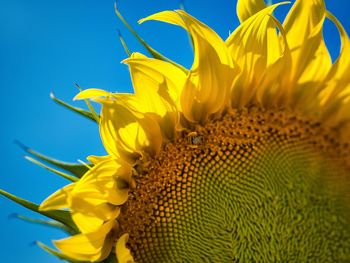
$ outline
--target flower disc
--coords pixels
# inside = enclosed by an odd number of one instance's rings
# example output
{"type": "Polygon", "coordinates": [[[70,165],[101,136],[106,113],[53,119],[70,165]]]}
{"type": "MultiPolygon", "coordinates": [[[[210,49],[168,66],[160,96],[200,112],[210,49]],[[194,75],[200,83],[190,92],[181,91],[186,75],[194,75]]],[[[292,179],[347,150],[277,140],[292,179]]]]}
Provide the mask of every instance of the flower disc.
{"type": "Polygon", "coordinates": [[[219,120],[210,122],[196,132],[188,134],[184,132],[178,139],[166,145],[159,155],[148,163],[138,166],[135,178],[137,187],[130,192],[130,197],[124,207],[119,220],[122,232],[130,233],[129,245],[136,262],[270,262],[305,261],[316,258],[322,261],[338,262],[350,259],[350,233],[348,208],[346,204],[348,183],[344,179],[349,170],[348,146],[331,136],[332,132],[323,128],[318,122],[296,116],[285,111],[252,109],[233,113],[227,113],[219,120]]]}

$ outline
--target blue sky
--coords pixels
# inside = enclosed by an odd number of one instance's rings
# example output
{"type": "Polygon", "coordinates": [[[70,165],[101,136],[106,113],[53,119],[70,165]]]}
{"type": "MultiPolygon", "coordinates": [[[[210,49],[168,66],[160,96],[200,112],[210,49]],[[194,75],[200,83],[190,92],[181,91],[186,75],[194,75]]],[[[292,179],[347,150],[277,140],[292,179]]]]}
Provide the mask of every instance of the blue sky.
{"type": "MultiPolygon", "coordinates": [[[[0,88],[3,99],[0,105],[1,118],[0,143],[2,166],[0,174],[0,188],[39,203],[52,192],[64,185],[66,181],[30,163],[23,159],[23,151],[12,142],[16,139],[41,152],[62,160],[73,162],[91,154],[100,155],[104,154],[96,124],[62,108],[50,100],[49,95],[50,91],[54,91],[57,97],[69,102],[77,92],[74,82],[78,83],[82,88],[101,88],[111,91],[132,91],[127,67],[119,62],[126,56],[119,42],[117,33],[119,28],[131,50],[145,52],[117,18],[114,12],[114,0],[65,0],[57,1],[31,0],[0,0],[0,88]]],[[[37,240],[50,244],[50,240],[62,238],[64,234],[59,231],[9,218],[10,214],[17,213],[32,217],[37,216],[0,196],[0,249],[2,262],[25,262],[29,263],[60,262],[31,243],[37,240]]],[[[126,18],[151,45],[170,58],[190,67],[192,60],[192,54],[187,35],[180,28],[150,21],[140,26],[135,22],[141,18],[158,11],[178,8],[179,0],[120,0],[118,6],[126,18]]],[[[189,0],[184,4],[189,12],[213,28],[224,38],[236,27],[238,22],[235,13],[236,0],[189,0]]],[[[327,6],[339,19],[350,33],[350,19],[348,13],[350,2],[346,0],[329,1],[327,6]]],[[[332,24],[328,23],[325,31],[331,52],[334,57],[339,48],[339,40],[332,24]]],[[[84,105],[73,102],[78,106],[84,105]]]]}

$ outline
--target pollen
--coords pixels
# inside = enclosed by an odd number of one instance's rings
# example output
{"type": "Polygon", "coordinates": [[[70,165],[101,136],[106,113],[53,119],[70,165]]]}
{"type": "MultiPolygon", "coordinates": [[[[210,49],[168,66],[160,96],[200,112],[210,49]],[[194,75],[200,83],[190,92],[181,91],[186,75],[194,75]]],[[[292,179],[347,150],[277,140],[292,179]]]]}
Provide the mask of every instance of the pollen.
{"type": "Polygon", "coordinates": [[[136,262],[232,262],[303,261],[317,258],[322,261],[338,261],[350,260],[350,219],[348,209],[348,198],[349,181],[345,177],[350,171],[349,145],[338,140],[336,132],[325,128],[316,120],[301,117],[284,110],[263,110],[254,108],[224,113],[221,118],[196,128],[196,132],[181,132],[173,142],[165,144],[160,154],[145,164],[138,164],[134,177],[137,187],[131,191],[119,219],[121,233],[130,233],[129,245],[136,262]]]}

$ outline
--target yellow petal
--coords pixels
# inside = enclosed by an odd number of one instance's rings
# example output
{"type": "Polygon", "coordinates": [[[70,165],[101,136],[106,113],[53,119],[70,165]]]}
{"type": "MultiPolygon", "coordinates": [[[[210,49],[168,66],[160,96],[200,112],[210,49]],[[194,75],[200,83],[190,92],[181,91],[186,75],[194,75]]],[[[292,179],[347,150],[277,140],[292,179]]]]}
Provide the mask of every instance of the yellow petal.
{"type": "Polygon", "coordinates": [[[133,263],[135,262],[131,254],[130,249],[129,250],[126,246],[129,236],[128,234],[123,234],[118,240],[116,246],[116,254],[118,262],[119,263],[133,263]]]}
{"type": "MultiPolygon", "coordinates": [[[[176,105],[179,109],[179,102],[180,96],[186,77],[185,73],[177,67],[170,63],[160,60],[149,58],[139,53],[133,53],[130,58],[122,61],[128,65],[129,65],[134,88],[137,96],[141,97],[150,90],[154,90],[158,95],[170,105],[176,105]]],[[[151,108],[149,111],[156,111],[151,108]]]]}
{"type": "Polygon", "coordinates": [[[115,101],[112,100],[103,102],[100,126],[100,134],[105,147],[109,154],[115,156],[121,154],[131,162],[135,160],[133,154],[138,153],[142,155],[144,152],[148,152],[151,156],[156,154],[159,152],[162,142],[161,130],[158,124],[152,118],[148,118],[146,115],[142,118],[138,117],[140,113],[136,112],[129,107],[115,101]]]}
{"type": "Polygon", "coordinates": [[[69,206],[69,200],[71,196],[71,193],[76,183],[72,183],[62,188],[55,192],[42,202],[39,208],[40,211],[46,211],[60,209],[68,208],[69,206]]]}
{"type": "Polygon", "coordinates": [[[349,121],[350,118],[348,113],[350,109],[350,58],[350,41],[348,35],[339,21],[328,11],[327,16],[337,27],[341,38],[341,50],[338,57],[326,78],[326,85],[320,94],[321,105],[326,109],[322,113],[322,118],[331,126],[344,123],[345,121],[349,121]]]}
{"type": "Polygon", "coordinates": [[[92,98],[96,101],[102,103],[102,109],[100,121],[100,133],[105,147],[109,154],[115,157],[120,157],[120,150],[130,162],[133,162],[136,157],[133,155],[137,152],[142,155],[143,151],[148,152],[151,156],[159,152],[162,141],[161,131],[159,125],[152,119],[143,114],[140,108],[142,109],[141,100],[137,99],[134,94],[116,94],[97,89],[90,89],[80,92],[76,97],[76,99],[83,99],[92,98]]]}
{"type": "Polygon", "coordinates": [[[76,95],[73,99],[74,100],[88,99],[102,97],[107,97],[111,95],[112,94],[108,92],[100,89],[90,88],[92,89],[87,89],[82,91],[76,95]]]}
{"type": "Polygon", "coordinates": [[[264,88],[259,86],[259,84],[269,67],[277,62],[283,54],[287,46],[281,44],[279,37],[276,30],[276,26],[281,27],[276,19],[272,18],[272,13],[276,7],[287,2],[283,2],[268,7],[251,16],[247,19],[230,35],[226,41],[229,51],[233,59],[238,65],[240,67],[240,71],[235,77],[231,92],[231,102],[233,107],[240,107],[247,104],[251,98],[255,95],[257,88],[264,88]]]}
{"type": "Polygon", "coordinates": [[[181,108],[184,115],[187,119],[193,122],[205,122],[209,115],[216,113],[222,110],[227,101],[227,93],[230,85],[232,62],[224,42],[216,33],[207,26],[194,18],[182,10],[176,11],[166,11],[155,14],[139,21],[156,20],[161,21],[177,25],[182,27],[190,33],[194,47],[194,61],[191,69],[189,72],[181,97],[181,108]]]}
{"type": "Polygon", "coordinates": [[[73,207],[71,212],[73,221],[81,232],[82,233],[88,233],[93,232],[97,230],[107,221],[114,220],[119,216],[120,212],[120,207],[113,206],[106,204],[95,206],[91,205],[91,203],[87,203],[80,199],[81,200],[75,200],[73,207]],[[82,205],[78,209],[76,209],[77,205],[82,205]]]}
{"type": "Polygon", "coordinates": [[[325,7],[324,0],[296,0],[296,1],[290,10],[283,24],[285,31],[287,35],[288,42],[291,49],[301,46],[310,35],[316,27],[319,31],[318,25],[323,22],[325,15],[325,7]]]}
{"type": "MultiPolygon", "coordinates": [[[[328,73],[332,65],[330,56],[325,44],[322,33],[326,10],[324,0],[297,0],[289,12],[283,25],[285,29],[288,44],[291,50],[292,62],[291,75],[295,81],[299,83],[314,82],[324,79],[328,73]]],[[[309,84],[309,90],[311,88],[309,84]]]]}
{"type": "Polygon", "coordinates": [[[107,160],[96,165],[89,171],[77,182],[72,194],[73,198],[81,198],[87,202],[89,202],[93,205],[98,205],[104,203],[109,203],[115,205],[119,205],[123,204],[127,200],[129,191],[128,187],[120,188],[118,186],[118,177],[127,178],[131,178],[132,169],[131,166],[126,163],[121,163],[120,161],[112,160],[107,160]]]}
{"type": "Polygon", "coordinates": [[[182,89],[186,79],[186,74],[177,67],[170,63],[163,61],[147,57],[138,53],[133,53],[129,59],[124,60],[125,63],[129,65],[131,76],[138,101],[138,109],[144,113],[149,113],[155,117],[155,119],[159,124],[163,132],[169,139],[173,138],[175,126],[178,121],[178,113],[181,109],[180,102],[180,97],[182,89]]]}
{"type": "Polygon", "coordinates": [[[264,0],[238,0],[237,2],[237,6],[236,11],[237,9],[237,15],[241,23],[253,15],[266,7],[264,0]]]}
{"type": "Polygon", "coordinates": [[[108,155],[104,156],[100,156],[90,155],[92,156],[89,156],[88,155],[87,160],[93,164],[95,164],[95,165],[101,162],[111,159],[112,158],[108,155]]]}
{"type": "Polygon", "coordinates": [[[258,103],[264,107],[277,107],[275,108],[284,107],[288,104],[291,99],[291,94],[293,86],[290,85],[290,81],[286,73],[290,67],[290,63],[291,59],[289,49],[287,48],[283,56],[274,63],[268,66],[265,71],[257,85],[256,94],[256,99],[258,103]]]}
{"type": "MultiPolygon", "coordinates": [[[[228,55],[227,54],[225,46],[221,38],[213,30],[190,15],[182,10],[177,10],[175,11],[165,11],[157,13],[140,20],[139,23],[142,23],[149,20],[155,20],[164,22],[180,26],[189,32],[195,45],[197,41],[202,41],[197,39],[197,37],[203,38],[206,43],[211,44],[211,48],[215,50],[221,62],[228,65],[232,64],[228,55]]],[[[196,49],[196,45],[194,48],[196,49]]]]}
{"type": "Polygon", "coordinates": [[[99,261],[105,259],[109,254],[112,248],[113,243],[113,239],[109,233],[115,225],[115,221],[110,221],[106,223],[99,229],[97,231],[85,234],[80,234],[60,240],[54,241],[55,246],[64,254],[69,257],[78,260],[86,261],[91,262],[99,261]]]}
{"type": "Polygon", "coordinates": [[[335,92],[340,92],[344,91],[346,86],[350,84],[350,73],[349,75],[350,69],[350,41],[348,36],[344,28],[338,20],[332,14],[328,12],[327,16],[337,27],[340,34],[341,40],[341,50],[339,55],[337,59],[331,69],[325,80],[329,86],[326,88],[335,92]]]}
{"type": "Polygon", "coordinates": [[[103,225],[104,221],[103,219],[99,218],[94,215],[88,215],[84,213],[78,212],[73,212],[72,215],[72,219],[77,226],[81,233],[89,233],[93,232],[97,230],[103,225]]]}

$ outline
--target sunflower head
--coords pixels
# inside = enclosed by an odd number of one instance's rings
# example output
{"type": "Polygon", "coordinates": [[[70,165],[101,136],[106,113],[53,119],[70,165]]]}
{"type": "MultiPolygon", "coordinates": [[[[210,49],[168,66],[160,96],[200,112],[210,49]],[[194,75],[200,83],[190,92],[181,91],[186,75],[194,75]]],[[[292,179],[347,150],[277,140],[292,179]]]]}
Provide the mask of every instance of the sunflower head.
{"type": "MultiPolygon", "coordinates": [[[[90,156],[88,169],[81,178],[54,193],[40,205],[40,211],[47,213],[54,211],[67,212],[76,229],[75,235],[54,242],[60,256],[66,259],[92,262],[117,259],[118,263],[137,262],[193,262],[308,261],[312,260],[341,262],[350,261],[350,218],[349,201],[350,178],[349,132],[350,42],[344,28],[326,8],[323,0],[296,0],[282,24],[272,14],[282,5],[290,5],[289,1],[267,6],[264,1],[238,0],[237,9],[240,24],[225,41],[206,25],[182,10],[160,12],[140,20],[139,23],[154,20],[180,26],[190,35],[194,51],[194,60],[191,68],[187,69],[161,55],[148,45],[133,31],[153,57],[134,52],[124,62],[129,68],[134,90],[133,94],[113,93],[98,89],[88,89],[79,93],[74,99],[89,99],[102,105],[100,116],[93,115],[98,121],[101,136],[107,155],[102,157],[90,156]],[[322,32],[325,19],[332,21],[338,29],[343,44],[336,62],[332,63],[322,32]]],[[[117,9],[119,17],[128,25],[117,9]]]]}

